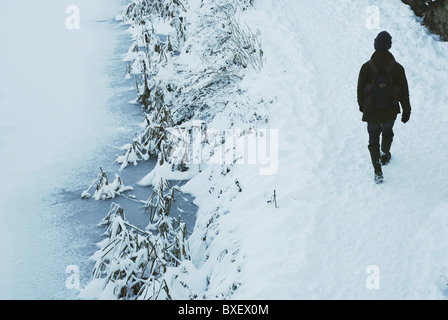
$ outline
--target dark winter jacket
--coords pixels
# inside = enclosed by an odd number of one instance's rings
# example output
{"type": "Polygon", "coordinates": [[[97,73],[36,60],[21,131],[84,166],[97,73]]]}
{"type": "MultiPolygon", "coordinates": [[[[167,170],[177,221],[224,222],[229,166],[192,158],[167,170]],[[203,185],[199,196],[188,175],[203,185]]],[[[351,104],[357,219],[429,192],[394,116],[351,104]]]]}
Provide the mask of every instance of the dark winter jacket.
{"type": "MultiPolygon", "coordinates": [[[[409,97],[409,89],[407,80],[403,66],[398,63],[395,64],[391,72],[394,84],[399,87],[399,102],[390,109],[375,109],[366,105],[364,91],[367,84],[372,82],[374,74],[374,71],[367,61],[362,67],[360,71],[357,90],[357,96],[359,109],[363,114],[362,120],[366,122],[373,122],[377,123],[382,122],[391,122],[396,120],[397,116],[400,112],[400,104],[404,115],[410,115],[411,111],[411,107],[409,97]]],[[[386,70],[392,59],[395,60],[392,54],[387,50],[377,50],[371,58],[379,70],[386,70]]]]}

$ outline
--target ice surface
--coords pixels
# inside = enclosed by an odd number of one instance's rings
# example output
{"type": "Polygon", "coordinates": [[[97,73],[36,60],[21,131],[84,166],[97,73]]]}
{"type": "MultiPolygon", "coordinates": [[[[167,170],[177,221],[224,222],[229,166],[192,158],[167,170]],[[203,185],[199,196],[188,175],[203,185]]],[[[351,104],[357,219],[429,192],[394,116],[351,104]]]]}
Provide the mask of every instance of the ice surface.
{"type": "Polygon", "coordinates": [[[108,211],[110,203],[81,200],[81,193],[97,174],[101,165],[112,176],[117,169],[114,163],[115,154],[122,152],[116,148],[131,140],[137,130],[142,116],[140,109],[128,103],[135,95],[127,81],[123,79],[126,69],[121,57],[131,43],[125,27],[114,21],[115,15],[125,2],[121,0],[77,1],[81,15],[81,29],[69,31],[65,26],[67,1],[28,1],[0,3],[3,50],[0,66],[2,73],[0,81],[0,123],[1,141],[0,174],[3,192],[0,196],[0,299],[75,299],[78,292],[66,288],[66,268],[71,265],[79,266],[81,286],[88,284],[92,267],[89,257],[96,249],[95,243],[100,240],[103,230],[96,226],[108,211]]]}

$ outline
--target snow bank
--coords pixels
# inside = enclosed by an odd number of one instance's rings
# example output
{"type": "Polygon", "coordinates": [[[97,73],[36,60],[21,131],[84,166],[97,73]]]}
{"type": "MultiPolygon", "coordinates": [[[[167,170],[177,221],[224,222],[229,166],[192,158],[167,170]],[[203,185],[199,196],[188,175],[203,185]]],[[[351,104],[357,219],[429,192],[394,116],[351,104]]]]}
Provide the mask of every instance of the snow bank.
{"type": "MultiPolygon", "coordinates": [[[[256,167],[245,165],[207,167],[181,190],[194,194],[199,210],[195,231],[189,239],[195,266],[206,274],[209,286],[197,296],[205,298],[262,299],[445,299],[447,290],[442,280],[448,272],[447,241],[443,231],[448,221],[440,215],[448,200],[446,140],[435,138],[446,136],[447,73],[447,44],[428,34],[403,4],[384,1],[335,3],[320,1],[305,3],[294,1],[256,1],[254,7],[239,17],[253,29],[260,28],[265,62],[261,73],[246,74],[241,86],[259,114],[268,120],[266,127],[279,129],[279,171],[273,176],[261,176],[256,167]],[[365,124],[361,122],[356,103],[356,86],[359,69],[373,52],[373,39],[384,28],[394,36],[392,52],[406,69],[410,85],[413,115],[406,127],[397,121],[395,142],[393,147],[394,161],[385,170],[386,184],[380,188],[373,184],[373,175],[367,152],[367,134],[365,124]],[[369,5],[377,6],[380,13],[380,29],[368,29],[366,23],[370,16],[369,5]],[[381,272],[379,290],[368,286],[371,265],[381,272]],[[266,105],[255,105],[255,101],[273,101],[266,105]]],[[[227,114],[227,108],[216,112],[215,118],[224,126],[231,127],[233,119],[240,118],[239,126],[244,129],[251,125],[246,119],[251,110],[234,108],[227,114]]]]}
{"type": "MultiPolygon", "coordinates": [[[[189,22],[176,30],[185,33],[181,40],[173,42],[175,54],[150,56],[134,55],[138,65],[132,73],[144,84],[139,89],[140,100],[146,111],[162,110],[164,117],[150,118],[159,125],[148,124],[147,128],[160,129],[154,135],[159,143],[147,148],[159,155],[159,165],[142,179],[141,184],[150,185],[162,178],[190,178],[181,190],[194,195],[199,210],[194,231],[188,240],[191,258],[166,271],[158,280],[166,284],[173,299],[446,299],[447,289],[441,280],[448,272],[448,247],[444,230],[447,225],[448,181],[447,140],[435,138],[447,136],[448,115],[446,111],[448,55],[447,44],[439,42],[425,31],[404,4],[385,0],[336,2],[321,1],[254,1],[254,6],[240,5],[233,1],[191,1],[181,16],[189,22]],[[373,53],[373,39],[384,28],[393,35],[393,54],[407,70],[413,108],[411,121],[405,126],[397,121],[392,163],[385,169],[386,184],[375,186],[367,151],[367,130],[361,119],[356,102],[356,86],[359,68],[373,53]],[[197,166],[188,167],[195,159],[194,144],[192,157],[178,166],[170,161],[169,129],[185,122],[193,133],[195,120],[215,132],[234,130],[245,136],[255,131],[265,138],[243,147],[248,157],[238,162],[237,144],[226,144],[225,135],[218,135],[221,139],[199,140],[209,155],[222,152],[221,163],[202,162],[197,166]],[[256,158],[263,153],[277,163],[271,174],[261,174],[261,168],[269,162],[256,158]],[[377,9],[380,28],[369,26],[372,5],[377,9]],[[249,44],[241,49],[227,39],[233,35],[241,36],[237,42],[249,44]],[[152,69],[153,78],[146,77],[153,58],[163,61],[152,69]],[[266,139],[267,132],[278,133],[278,145],[266,139]],[[223,33],[216,29],[216,20],[233,32],[223,33]],[[372,269],[375,273],[375,286],[371,286],[372,269]],[[246,55],[244,48],[251,48],[252,55],[246,55]],[[181,167],[194,170],[182,173],[181,167]]],[[[135,36],[138,47],[146,42],[135,36]]],[[[141,29],[133,35],[143,35],[141,29]]],[[[157,45],[164,41],[153,39],[157,45]]]]}
{"type": "Polygon", "coordinates": [[[321,1],[310,3],[291,1],[255,1],[255,8],[239,17],[252,28],[261,30],[263,50],[266,61],[260,75],[245,76],[244,84],[249,96],[273,102],[264,112],[269,120],[269,127],[279,129],[279,170],[275,176],[259,176],[256,170],[236,165],[225,175],[221,170],[208,168],[182,189],[194,193],[200,209],[196,230],[190,239],[192,252],[198,267],[206,273],[211,282],[205,297],[230,297],[239,299],[446,299],[446,286],[440,285],[440,280],[447,272],[446,238],[442,230],[448,221],[440,218],[440,207],[445,208],[448,197],[446,140],[436,139],[446,135],[447,73],[442,71],[447,69],[447,44],[439,42],[423,29],[405,5],[388,1],[332,3],[321,1]],[[360,66],[369,59],[373,51],[373,39],[383,29],[389,30],[394,40],[392,52],[405,67],[409,78],[412,102],[414,109],[411,121],[406,127],[397,121],[393,163],[385,169],[386,183],[381,189],[374,185],[367,151],[367,133],[356,106],[356,84],[360,66]],[[376,5],[380,13],[381,30],[366,28],[370,5],[376,5]],[[373,290],[366,285],[371,264],[380,270],[380,290],[373,290]],[[278,209],[271,202],[275,190],[278,209]],[[240,191],[234,184],[239,181],[240,191]]]}

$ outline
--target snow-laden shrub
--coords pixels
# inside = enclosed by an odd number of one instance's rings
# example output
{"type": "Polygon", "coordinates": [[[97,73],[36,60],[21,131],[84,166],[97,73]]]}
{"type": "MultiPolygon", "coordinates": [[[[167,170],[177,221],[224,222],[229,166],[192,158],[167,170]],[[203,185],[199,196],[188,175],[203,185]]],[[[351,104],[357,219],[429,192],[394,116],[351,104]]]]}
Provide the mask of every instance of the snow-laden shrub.
{"type": "Polygon", "coordinates": [[[152,156],[156,157],[161,153],[165,155],[164,143],[167,139],[169,133],[168,129],[174,125],[171,115],[167,106],[162,101],[156,100],[152,103],[153,112],[145,114],[145,126],[144,131],[137,133],[132,144],[128,144],[122,147],[122,149],[126,150],[125,154],[116,158],[117,163],[122,164],[120,170],[122,170],[132,163],[137,166],[138,161],[147,161],[152,156]]]}
{"type": "Polygon", "coordinates": [[[175,198],[175,192],[181,192],[177,187],[172,188],[170,192],[166,193],[165,191],[166,189],[170,190],[170,187],[168,181],[161,179],[159,184],[145,204],[145,212],[149,212],[149,224],[146,230],[162,230],[165,234],[172,224],[171,218],[168,215],[171,209],[171,205],[175,198]]]}
{"type": "Polygon", "coordinates": [[[107,290],[118,299],[170,299],[169,288],[163,277],[168,268],[176,268],[186,260],[190,260],[190,256],[187,236],[186,225],[179,220],[169,217],[170,204],[172,200],[171,193],[165,194],[164,189],[166,182],[162,181],[158,190],[163,193],[155,192],[157,200],[151,204],[159,215],[156,222],[151,225],[151,231],[143,230],[128,223],[125,219],[124,210],[120,205],[113,203],[109,212],[102,222],[106,229],[107,238],[102,242],[102,247],[93,255],[96,261],[92,275],[92,281],[102,279],[104,284],[103,290],[107,290]]]}
{"type": "Polygon", "coordinates": [[[126,150],[125,154],[121,156],[117,156],[116,161],[117,163],[121,164],[120,171],[127,167],[129,163],[133,163],[135,167],[138,163],[138,161],[145,161],[149,160],[149,152],[142,143],[141,137],[138,135],[134,139],[132,144],[128,144],[122,147],[122,149],[126,150]]]}
{"type": "Polygon", "coordinates": [[[91,197],[89,192],[96,184],[96,189],[93,196],[94,200],[103,200],[114,199],[118,195],[122,195],[124,192],[133,190],[133,187],[125,185],[119,175],[115,173],[115,177],[114,182],[110,183],[105,172],[100,168],[101,172],[98,176],[96,180],[92,183],[88,189],[82,192],[81,196],[83,199],[87,199],[91,197]]]}
{"type": "MultiPolygon", "coordinates": [[[[172,33],[167,35],[169,51],[174,51],[181,48],[186,38],[186,23],[185,12],[187,12],[187,8],[181,0],[134,0],[126,7],[121,17],[124,23],[132,24],[133,27],[145,26],[152,25],[153,21],[159,20],[168,23],[172,28],[172,33]]],[[[146,37],[147,42],[149,42],[146,37]]]]}
{"type": "Polygon", "coordinates": [[[247,68],[260,70],[263,64],[263,52],[261,48],[259,32],[252,32],[249,27],[240,24],[236,16],[245,2],[227,1],[203,1],[196,11],[198,18],[196,23],[192,26],[178,60],[182,61],[176,67],[177,75],[176,80],[170,88],[175,92],[171,94],[172,113],[174,122],[178,124],[191,120],[203,120],[207,122],[213,119],[214,115],[236,96],[242,93],[238,86],[243,78],[247,68]],[[196,66],[200,61],[200,69],[196,66]]]}
{"type": "Polygon", "coordinates": [[[155,16],[159,17],[164,20],[172,19],[174,17],[179,16],[181,11],[186,11],[186,8],[181,0],[134,0],[129,3],[124,10],[123,16],[122,18],[125,23],[131,23],[138,24],[145,18],[151,16],[155,16]]]}
{"type": "Polygon", "coordinates": [[[227,1],[215,3],[212,5],[205,5],[207,1],[200,8],[201,19],[197,26],[196,37],[200,38],[204,49],[202,54],[215,63],[221,60],[227,67],[232,66],[239,68],[243,68],[251,67],[257,70],[261,69],[263,61],[263,52],[261,48],[260,35],[258,31],[254,33],[247,25],[242,25],[238,19],[237,15],[244,7],[244,2],[227,1]]]}

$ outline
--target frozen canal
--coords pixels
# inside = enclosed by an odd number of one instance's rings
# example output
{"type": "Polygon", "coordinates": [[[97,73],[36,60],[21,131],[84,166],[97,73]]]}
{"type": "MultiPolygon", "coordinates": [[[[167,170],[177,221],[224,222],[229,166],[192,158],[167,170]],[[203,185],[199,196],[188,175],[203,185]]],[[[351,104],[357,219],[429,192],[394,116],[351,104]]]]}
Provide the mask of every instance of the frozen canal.
{"type": "MultiPolygon", "coordinates": [[[[1,183],[0,208],[0,299],[76,299],[78,291],[66,288],[66,280],[71,274],[66,273],[67,267],[74,266],[80,270],[80,285],[87,285],[94,262],[87,260],[96,249],[95,243],[101,240],[104,230],[96,225],[107,213],[111,202],[82,200],[80,196],[95,178],[101,166],[112,180],[119,167],[114,161],[117,154],[121,154],[119,147],[130,142],[143,118],[139,107],[128,103],[137,95],[129,80],[125,80],[126,66],[121,57],[129,48],[131,40],[126,27],[113,20],[127,0],[76,0],[80,15],[80,30],[66,29],[67,7],[73,3],[64,0],[8,1],[0,3],[2,42],[0,90],[0,179],[1,183]]],[[[151,168],[151,162],[135,168],[127,168],[123,174],[124,184],[134,186],[151,168]]],[[[146,216],[130,215],[129,221],[143,224],[146,216]]],[[[151,190],[136,187],[135,194],[150,196],[151,190]]],[[[139,207],[128,204],[137,211],[139,207]]]]}

